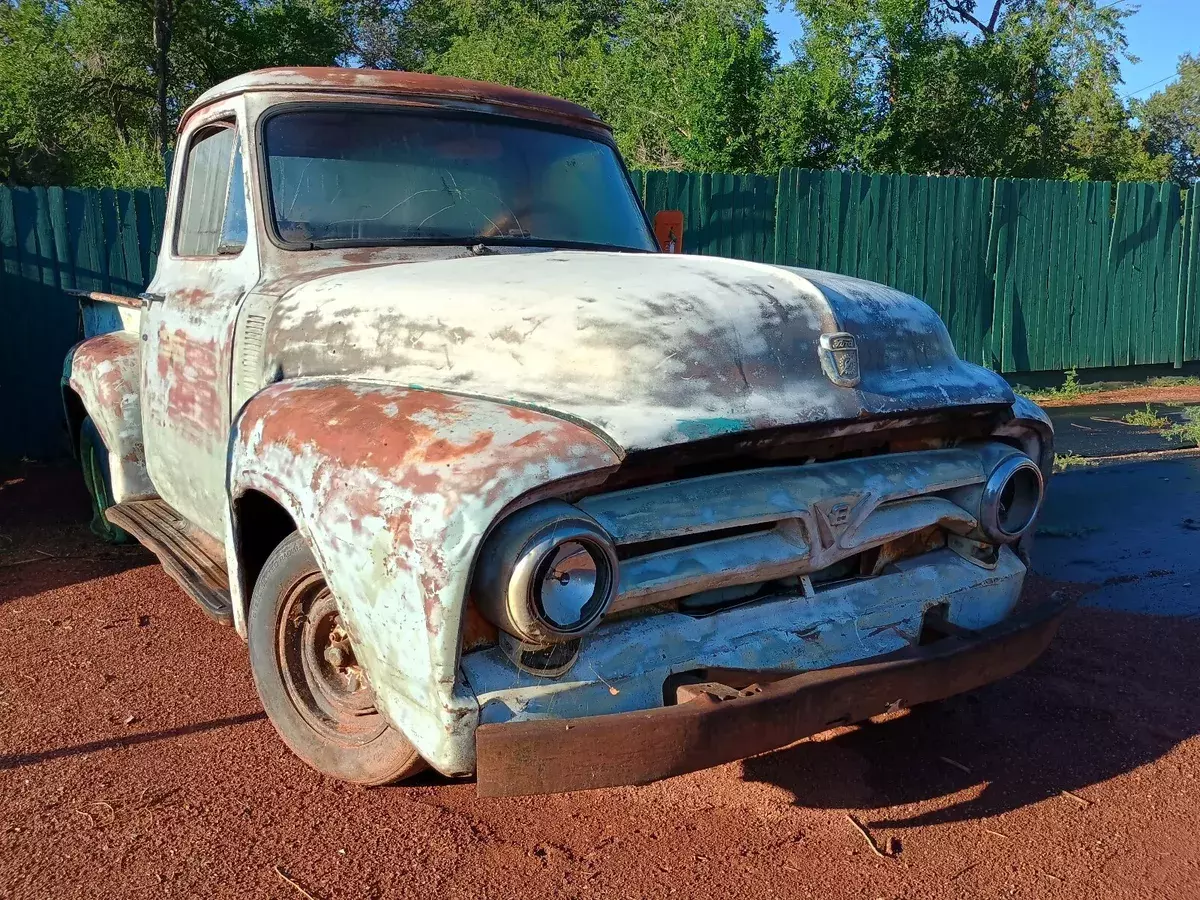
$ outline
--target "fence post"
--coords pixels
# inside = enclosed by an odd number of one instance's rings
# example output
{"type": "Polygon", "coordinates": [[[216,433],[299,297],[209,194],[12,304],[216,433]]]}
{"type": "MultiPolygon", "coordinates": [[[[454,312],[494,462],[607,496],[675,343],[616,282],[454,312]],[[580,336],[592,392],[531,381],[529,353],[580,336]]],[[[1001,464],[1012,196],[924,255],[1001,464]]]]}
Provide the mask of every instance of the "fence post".
{"type": "Polygon", "coordinates": [[[1180,358],[1182,363],[1200,357],[1195,346],[1196,336],[1195,320],[1200,290],[1200,181],[1192,184],[1187,194],[1185,224],[1181,257],[1181,273],[1180,284],[1183,325],[1180,341],[1180,358]]]}
{"type": "Polygon", "coordinates": [[[1174,360],[1174,368],[1182,368],[1185,356],[1189,306],[1190,254],[1190,237],[1194,229],[1194,220],[1196,216],[1195,190],[1189,191],[1183,207],[1183,226],[1181,230],[1176,309],[1174,360]]]}

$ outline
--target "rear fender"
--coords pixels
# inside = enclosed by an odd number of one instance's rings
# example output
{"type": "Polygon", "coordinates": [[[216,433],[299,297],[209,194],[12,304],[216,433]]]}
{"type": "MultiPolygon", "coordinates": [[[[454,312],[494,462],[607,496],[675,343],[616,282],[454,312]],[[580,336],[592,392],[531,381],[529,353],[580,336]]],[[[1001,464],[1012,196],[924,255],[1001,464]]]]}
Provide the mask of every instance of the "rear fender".
{"type": "Polygon", "coordinates": [[[157,496],[147,472],[143,436],[140,397],[141,346],[137,333],[115,331],[86,339],[69,352],[64,365],[63,384],[78,396],[87,414],[92,420],[108,451],[114,503],[157,496]]]}
{"type": "Polygon", "coordinates": [[[235,423],[230,452],[227,552],[236,624],[244,635],[248,588],[238,550],[240,543],[234,502],[248,490],[263,492],[287,509],[311,548],[332,589],[381,711],[435,768],[449,775],[472,772],[478,708],[473,695],[457,679],[461,626],[472,564],[481,539],[501,512],[539,489],[565,479],[599,478],[621,462],[617,453],[590,430],[547,414],[491,401],[405,388],[341,380],[312,379],[273,384],[248,401],[235,423]]]}

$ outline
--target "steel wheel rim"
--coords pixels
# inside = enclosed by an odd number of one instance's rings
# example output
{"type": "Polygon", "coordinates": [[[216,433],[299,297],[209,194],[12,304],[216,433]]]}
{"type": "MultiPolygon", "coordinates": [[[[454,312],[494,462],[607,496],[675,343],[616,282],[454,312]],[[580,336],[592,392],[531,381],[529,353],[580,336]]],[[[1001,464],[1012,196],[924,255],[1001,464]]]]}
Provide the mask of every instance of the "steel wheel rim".
{"type": "Polygon", "coordinates": [[[382,734],[388,727],[375,708],[373,692],[356,660],[333,596],[320,573],[312,573],[291,584],[283,601],[277,634],[277,660],[288,696],[296,710],[312,729],[328,740],[344,744],[365,744],[382,734]]]}

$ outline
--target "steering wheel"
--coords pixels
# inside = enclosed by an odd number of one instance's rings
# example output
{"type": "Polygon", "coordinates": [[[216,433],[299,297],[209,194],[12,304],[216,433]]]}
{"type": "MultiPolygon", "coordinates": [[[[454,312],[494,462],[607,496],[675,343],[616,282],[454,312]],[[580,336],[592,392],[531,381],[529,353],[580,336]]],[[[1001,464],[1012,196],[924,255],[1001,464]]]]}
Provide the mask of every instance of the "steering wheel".
{"type": "MultiPolygon", "coordinates": [[[[484,238],[509,236],[509,231],[515,227],[520,227],[518,218],[513,210],[508,209],[501,215],[494,218],[489,226],[479,232],[479,236],[484,238]]],[[[559,200],[540,200],[537,205],[537,217],[545,216],[548,212],[555,214],[552,218],[556,217],[563,221],[568,222],[572,221],[573,208],[559,200]]],[[[528,229],[522,229],[524,234],[533,237],[533,233],[528,229]]],[[[522,212],[522,216],[527,216],[531,213],[529,207],[522,212]]]]}

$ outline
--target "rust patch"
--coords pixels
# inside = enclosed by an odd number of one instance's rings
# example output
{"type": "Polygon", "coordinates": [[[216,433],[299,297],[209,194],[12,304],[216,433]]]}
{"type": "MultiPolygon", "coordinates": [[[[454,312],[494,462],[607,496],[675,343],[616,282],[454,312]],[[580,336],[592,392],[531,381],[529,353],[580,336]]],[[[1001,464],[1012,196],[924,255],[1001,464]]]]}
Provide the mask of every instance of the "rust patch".
{"type": "MultiPolygon", "coordinates": [[[[432,463],[441,463],[477,453],[489,446],[493,439],[493,434],[489,432],[482,432],[473,440],[469,443],[464,445],[456,445],[443,439],[435,440],[428,448],[425,454],[425,461],[432,463]]],[[[528,436],[514,443],[513,446],[526,446],[519,442],[527,440],[528,436]]]]}
{"type": "Polygon", "coordinates": [[[117,502],[153,494],[154,488],[146,475],[140,391],[141,342],[135,334],[123,330],[95,336],[76,346],[70,357],[69,386],[80,398],[110,454],[113,493],[117,502]]]}
{"type": "Polygon", "coordinates": [[[262,439],[265,443],[278,443],[297,452],[307,445],[318,449],[330,464],[345,467],[367,467],[378,472],[390,472],[407,463],[425,459],[423,448],[446,443],[440,436],[440,426],[448,425],[459,415],[457,399],[446,395],[387,389],[356,390],[344,385],[326,385],[315,387],[301,387],[286,391],[265,391],[252,401],[246,419],[261,418],[264,423],[262,439]],[[416,416],[426,414],[430,420],[418,421],[416,416]]]}
{"type": "Polygon", "coordinates": [[[213,294],[206,289],[194,288],[183,288],[174,292],[176,298],[181,302],[188,305],[199,305],[205,303],[213,298],[213,294]]]}
{"type": "Polygon", "coordinates": [[[546,414],[541,413],[522,407],[514,406],[510,406],[505,408],[508,415],[513,419],[522,422],[537,422],[546,420],[548,418],[546,414]]]}
{"type": "MultiPolygon", "coordinates": [[[[122,332],[113,332],[88,339],[77,347],[72,358],[70,385],[81,397],[94,420],[105,418],[114,428],[121,428],[126,415],[127,400],[137,395],[137,361],[138,347],[132,337],[122,332]]],[[[98,427],[103,427],[105,423],[97,421],[98,427]]]]}
{"type": "Polygon", "coordinates": [[[179,329],[172,332],[162,325],[158,332],[157,372],[166,386],[166,409],[162,411],[171,426],[183,428],[187,433],[204,436],[206,443],[222,431],[224,418],[219,385],[217,338],[201,341],[179,329]]]}
{"type": "Polygon", "coordinates": [[[280,67],[263,69],[227,80],[203,94],[182,116],[178,127],[181,134],[190,118],[200,110],[223,99],[250,91],[279,91],[328,90],[366,94],[390,94],[414,100],[465,101],[502,107],[517,115],[524,113],[537,118],[546,118],[590,127],[606,134],[609,130],[591,110],[566,100],[511,87],[466,79],[412,72],[333,67],[280,67]]]}
{"type": "Polygon", "coordinates": [[[574,470],[612,466],[612,450],[583,428],[546,415],[520,410],[513,421],[500,404],[396,387],[320,383],[304,385],[281,384],[264,390],[246,405],[235,451],[258,461],[272,460],[272,476],[302,484],[302,506],[313,509],[341,554],[350,548],[339,535],[356,534],[355,543],[375,548],[371,565],[378,566],[384,551],[383,572],[406,572],[421,590],[420,607],[429,633],[438,636],[450,621],[457,624],[459,611],[447,608],[447,595],[470,561],[460,557],[474,545],[459,538],[452,553],[441,534],[469,510],[481,521],[470,521],[466,534],[482,534],[503,505],[546,479],[553,459],[568,461],[574,470]],[[496,428],[480,427],[494,418],[496,428]]]}
{"type": "Polygon", "coordinates": [[[130,351],[130,340],[121,332],[112,332],[91,337],[77,348],[74,360],[75,365],[88,369],[93,368],[100,363],[106,361],[113,361],[128,356],[130,351]]]}
{"type": "Polygon", "coordinates": [[[431,563],[420,575],[420,583],[423,590],[423,604],[427,630],[432,634],[437,634],[441,630],[444,611],[441,604],[440,591],[445,581],[444,570],[444,563],[440,554],[435,551],[431,551],[427,554],[423,554],[423,559],[431,563]]]}
{"type": "Polygon", "coordinates": [[[544,432],[540,431],[534,431],[513,442],[512,447],[526,447],[535,446],[541,443],[545,438],[544,432]]]}
{"type": "Polygon", "coordinates": [[[466,652],[495,645],[499,639],[499,631],[497,627],[488,621],[481,615],[472,599],[468,598],[465,605],[462,629],[462,652],[466,652]]]}

